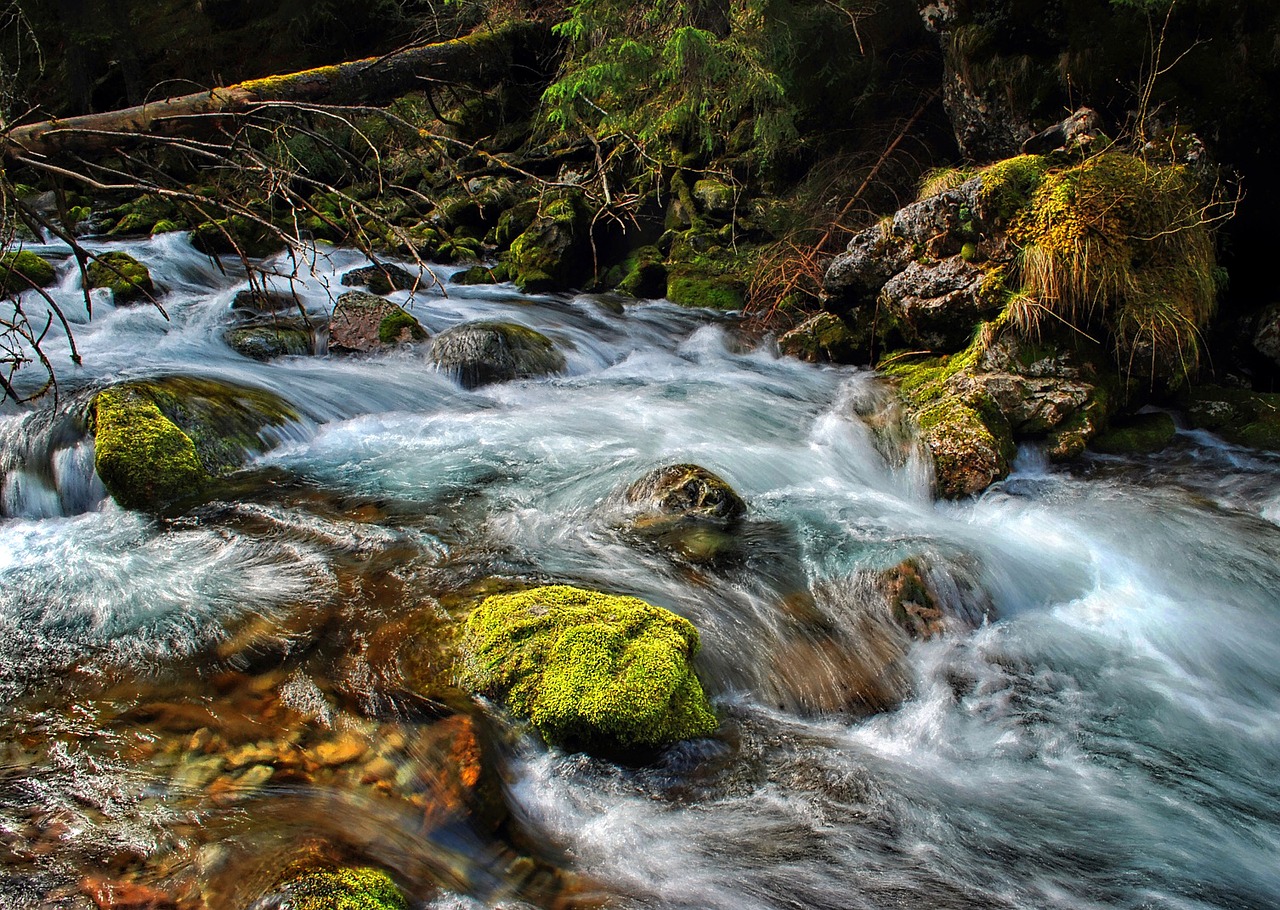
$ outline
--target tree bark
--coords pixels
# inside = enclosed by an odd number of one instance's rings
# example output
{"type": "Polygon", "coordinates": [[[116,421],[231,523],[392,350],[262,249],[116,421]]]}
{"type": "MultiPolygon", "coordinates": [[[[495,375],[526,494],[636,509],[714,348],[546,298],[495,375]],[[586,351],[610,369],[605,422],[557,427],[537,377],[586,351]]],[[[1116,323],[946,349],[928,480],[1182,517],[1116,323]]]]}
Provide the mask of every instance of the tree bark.
{"type": "Polygon", "coordinates": [[[343,105],[377,104],[422,87],[425,81],[483,88],[492,86],[508,75],[516,64],[534,57],[549,35],[544,27],[536,23],[516,22],[503,27],[436,44],[413,47],[381,57],[342,63],[285,75],[267,77],[118,110],[12,127],[0,140],[0,152],[5,158],[54,156],[61,152],[90,153],[109,151],[135,139],[197,132],[222,116],[243,114],[267,102],[284,102],[343,105]]]}

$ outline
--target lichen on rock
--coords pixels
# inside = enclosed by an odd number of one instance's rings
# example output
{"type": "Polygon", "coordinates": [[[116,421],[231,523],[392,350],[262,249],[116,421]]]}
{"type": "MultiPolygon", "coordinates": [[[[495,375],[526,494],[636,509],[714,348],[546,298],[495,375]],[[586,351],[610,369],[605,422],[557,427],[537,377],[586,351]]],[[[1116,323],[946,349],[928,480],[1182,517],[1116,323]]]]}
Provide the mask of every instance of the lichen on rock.
{"type": "Polygon", "coordinates": [[[395,344],[424,340],[429,336],[413,316],[397,304],[384,298],[361,291],[350,291],[338,296],[330,321],[330,350],[336,352],[365,353],[379,350],[395,344]]]}
{"type": "Polygon", "coordinates": [[[609,750],[660,747],[680,740],[712,734],[718,723],[690,661],[699,649],[698,631],[685,618],[636,598],[555,585],[489,597],[469,615],[461,644],[465,655],[462,683],[473,692],[499,699],[513,714],[526,719],[549,742],[572,748],[609,750]]]}

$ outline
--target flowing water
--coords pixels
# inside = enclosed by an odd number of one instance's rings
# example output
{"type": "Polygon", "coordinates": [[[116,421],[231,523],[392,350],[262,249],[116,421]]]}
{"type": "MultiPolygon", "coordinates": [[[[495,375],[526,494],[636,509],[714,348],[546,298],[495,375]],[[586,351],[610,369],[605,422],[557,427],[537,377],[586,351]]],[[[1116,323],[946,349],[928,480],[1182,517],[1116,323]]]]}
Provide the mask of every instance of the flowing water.
{"type": "MultiPolygon", "coordinates": [[[[873,374],[801,364],[744,342],[731,321],[658,303],[520,296],[508,288],[429,288],[396,294],[431,332],[480,316],[537,327],[567,352],[563,376],[465,390],[430,366],[423,343],[376,356],[243,359],[221,340],[231,298],[246,280],[169,235],[123,247],[151,265],[167,314],[96,298],[90,322],[69,262],[54,293],[75,322],[83,367],[58,354],[59,408],[0,416],[0,908],[84,908],[125,883],[161,890],[181,907],[247,908],[299,857],[320,855],[387,868],[419,907],[580,906],[728,908],[1276,908],[1280,892],[1280,460],[1185,431],[1165,454],[1145,459],[1090,458],[1063,470],[1023,451],[1015,475],[972,502],[934,503],[925,465],[873,374]],[[447,639],[476,594],[508,583],[550,580],[637,595],[688,616],[703,633],[697,666],[722,721],[716,737],[680,745],[637,767],[545,748],[493,707],[464,700],[448,686],[447,639]],[[302,414],[215,500],[170,520],[122,510],[104,495],[81,419],[89,391],[122,379],[177,374],[218,378],[280,393],[302,414]],[[729,480],[751,510],[732,558],[708,563],[620,531],[617,494],[650,468],[695,461],[729,480]],[[886,617],[882,578],[906,559],[922,571],[944,609],[946,634],[913,641],[886,617]]],[[[325,313],[356,253],[321,255],[293,286],[310,312],[325,313]]]]}

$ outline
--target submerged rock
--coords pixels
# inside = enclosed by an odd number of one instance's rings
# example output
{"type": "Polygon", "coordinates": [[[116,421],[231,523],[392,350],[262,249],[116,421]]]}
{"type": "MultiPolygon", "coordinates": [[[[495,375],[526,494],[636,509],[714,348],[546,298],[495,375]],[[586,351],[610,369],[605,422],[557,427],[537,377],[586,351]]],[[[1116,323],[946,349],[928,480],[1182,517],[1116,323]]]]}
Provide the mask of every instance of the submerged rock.
{"type": "Polygon", "coordinates": [[[638,599],[558,585],[488,597],[468,618],[461,643],[465,657],[464,684],[475,693],[497,698],[515,715],[527,719],[548,742],[574,748],[609,750],[656,747],[714,732],[718,722],[690,662],[700,646],[697,630],[684,618],[638,599]]]}
{"type": "Polygon", "coordinates": [[[228,329],[224,336],[228,345],[243,356],[262,361],[288,355],[305,355],[315,353],[315,343],[314,334],[310,327],[299,320],[262,324],[242,325],[228,329]]]}
{"type": "Polygon", "coordinates": [[[675,464],[651,471],[631,485],[622,496],[625,514],[624,530],[694,563],[713,563],[739,551],[739,521],[746,515],[746,504],[727,482],[709,470],[695,464],[675,464]]]}
{"type": "Polygon", "coordinates": [[[436,336],[431,346],[430,359],[437,369],[454,375],[465,388],[472,388],[491,383],[533,378],[561,372],[566,368],[566,360],[552,341],[540,332],[515,323],[478,321],[453,326],[436,336]]]}
{"type": "Polygon", "coordinates": [[[340,295],[335,304],[329,327],[330,333],[329,349],[335,352],[364,353],[399,344],[424,340],[429,335],[411,314],[393,302],[366,292],[352,291],[340,295]]]}
{"type": "Polygon", "coordinates": [[[107,288],[112,291],[114,303],[118,305],[126,304],[154,294],[155,288],[149,271],[146,266],[130,255],[119,250],[102,254],[87,264],[86,273],[89,288],[107,288]]]}
{"type": "Polygon", "coordinates": [[[122,384],[98,392],[90,407],[90,427],[95,439],[95,469],[111,496],[124,508],[153,511],[206,494],[214,481],[241,466],[248,455],[264,450],[269,442],[268,430],[298,419],[298,414],[288,403],[274,394],[218,381],[185,377],[173,377],[122,384]]]}
{"type": "Polygon", "coordinates": [[[0,293],[7,294],[19,293],[31,287],[46,287],[53,283],[55,276],[55,269],[48,261],[29,250],[9,251],[0,256],[0,293]]]}

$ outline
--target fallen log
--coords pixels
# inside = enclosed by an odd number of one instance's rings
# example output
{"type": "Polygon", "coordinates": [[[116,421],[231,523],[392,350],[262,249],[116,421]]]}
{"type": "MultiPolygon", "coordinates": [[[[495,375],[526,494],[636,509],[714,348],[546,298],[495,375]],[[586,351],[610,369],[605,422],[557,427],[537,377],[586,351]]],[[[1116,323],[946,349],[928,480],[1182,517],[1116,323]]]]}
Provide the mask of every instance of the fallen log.
{"type": "Polygon", "coordinates": [[[0,153],[6,158],[50,157],[62,152],[89,153],[109,151],[136,138],[181,135],[195,131],[218,117],[243,114],[268,103],[359,105],[382,103],[433,82],[487,89],[510,74],[514,66],[537,57],[537,50],[546,44],[547,30],[537,23],[519,22],[441,43],[412,47],[380,57],[347,62],[284,75],[272,76],[122,109],[16,126],[0,137],[0,153]]]}

